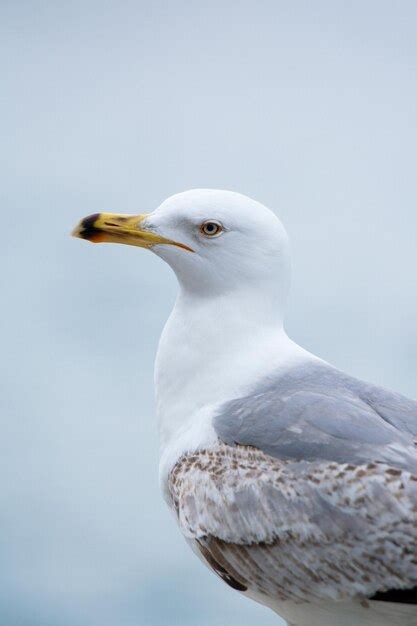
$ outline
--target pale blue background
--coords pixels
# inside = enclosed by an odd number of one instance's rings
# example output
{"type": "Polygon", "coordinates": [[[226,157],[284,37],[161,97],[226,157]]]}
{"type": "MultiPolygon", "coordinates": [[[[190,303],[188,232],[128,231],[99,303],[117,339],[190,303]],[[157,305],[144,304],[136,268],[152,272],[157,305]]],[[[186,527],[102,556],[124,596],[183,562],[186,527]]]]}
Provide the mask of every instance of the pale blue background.
{"type": "Polygon", "coordinates": [[[417,287],[416,282],[417,4],[412,1],[192,1],[1,2],[1,220],[2,396],[0,468],[1,506],[0,623],[9,626],[239,626],[279,624],[276,616],[233,593],[202,566],[185,545],[159,495],[157,479],[157,444],[153,413],[152,365],[158,338],[177,290],[170,270],[151,254],[135,248],[90,245],[70,238],[68,232],[81,216],[104,209],[132,212],[152,211],[167,195],[192,187],[204,186],[234,189],[249,194],[277,210],[292,237],[294,257],[294,282],[287,329],[298,342],[351,373],[417,397],[417,287]]]}

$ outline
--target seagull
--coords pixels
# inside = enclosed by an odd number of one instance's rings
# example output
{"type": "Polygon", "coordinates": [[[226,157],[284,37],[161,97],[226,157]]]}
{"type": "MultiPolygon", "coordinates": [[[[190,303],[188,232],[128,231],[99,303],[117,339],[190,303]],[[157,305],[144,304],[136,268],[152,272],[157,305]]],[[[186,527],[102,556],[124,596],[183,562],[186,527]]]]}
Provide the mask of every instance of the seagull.
{"type": "Polygon", "coordinates": [[[293,342],[285,332],[283,322],[290,281],[290,248],[287,234],[276,214],[258,202],[236,192],[199,188],[174,195],[149,214],[132,215],[99,213],[83,218],[72,234],[92,242],[113,242],[147,248],[167,262],[176,274],[179,286],[176,302],[160,338],[155,367],[157,419],[160,442],[160,483],[165,500],[175,515],[182,533],[198,557],[228,585],[249,598],[272,609],[291,626],[409,626],[417,624],[417,401],[347,375],[293,342]]]}

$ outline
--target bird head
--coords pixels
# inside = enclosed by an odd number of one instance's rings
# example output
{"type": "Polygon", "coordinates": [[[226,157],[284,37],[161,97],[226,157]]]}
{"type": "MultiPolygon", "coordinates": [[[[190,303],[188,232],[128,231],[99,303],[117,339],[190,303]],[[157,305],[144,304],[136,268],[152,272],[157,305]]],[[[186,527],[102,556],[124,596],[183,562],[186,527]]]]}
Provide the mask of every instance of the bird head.
{"type": "Polygon", "coordinates": [[[273,212],[258,202],[241,194],[229,191],[196,188],[170,197],[151,213],[132,215],[109,213],[99,213],[83,218],[73,232],[74,236],[96,243],[103,242],[127,244],[149,249],[167,262],[175,272],[182,288],[189,294],[206,298],[238,292],[243,289],[248,293],[258,292],[260,296],[267,289],[284,299],[288,290],[290,270],[290,258],[288,237],[280,221],[273,212]]]}

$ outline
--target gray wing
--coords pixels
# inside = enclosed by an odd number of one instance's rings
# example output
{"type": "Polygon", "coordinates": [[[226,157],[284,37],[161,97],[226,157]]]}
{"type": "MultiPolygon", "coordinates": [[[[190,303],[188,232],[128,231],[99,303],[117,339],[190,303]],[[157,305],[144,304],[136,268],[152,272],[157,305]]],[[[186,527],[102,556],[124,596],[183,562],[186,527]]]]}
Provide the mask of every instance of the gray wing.
{"type": "Polygon", "coordinates": [[[231,445],[237,444],[253,446],[276,458],[313,461],[321,459],[341,463],[385,462],[392,466],[417,472],[417,451],[414,444],[417,437],[417,403],[400,395],[366,383],[349,376],[328,365],[318,362],[311,362],[275,379],[269,379],[250,395],[229,402],[220,408],[214,418],[213,425],[220,439],[231,445]]]}
{"type": "Polygon", "coordinates": [[[347,376],[324,364],[313,362],[274,379],[270,379],[245,398],[236,399],[220,407],[212,421],[219,438],[218,448],[200,451],[180,460],[171,477],[171,492],[183,533],[197,546],[207,563],[230,585],[249,594],[262,594],[276,599],[301,601],[356,598],[384,599],[398,593],[412,595],[417,584],[417,559],[414,546],[417,540],[417,456],[414,441],[417,430],[417,403],[347,376]]]}

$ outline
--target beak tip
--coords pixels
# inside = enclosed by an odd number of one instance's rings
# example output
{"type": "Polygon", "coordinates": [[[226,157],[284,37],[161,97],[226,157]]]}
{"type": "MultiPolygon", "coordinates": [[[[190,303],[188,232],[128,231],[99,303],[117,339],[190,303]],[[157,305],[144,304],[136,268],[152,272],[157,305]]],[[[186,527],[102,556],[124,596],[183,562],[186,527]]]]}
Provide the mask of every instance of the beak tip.
{"type": "Polygon", "coordinates": [[[71,233],[72,237],[84,239],[88,241],[95,242],[99,239],[101,234],[99,229],[95,225],[100,215],[99,213],[95,213],[81,220],[81,222],[75,227],[71,233]]]}

